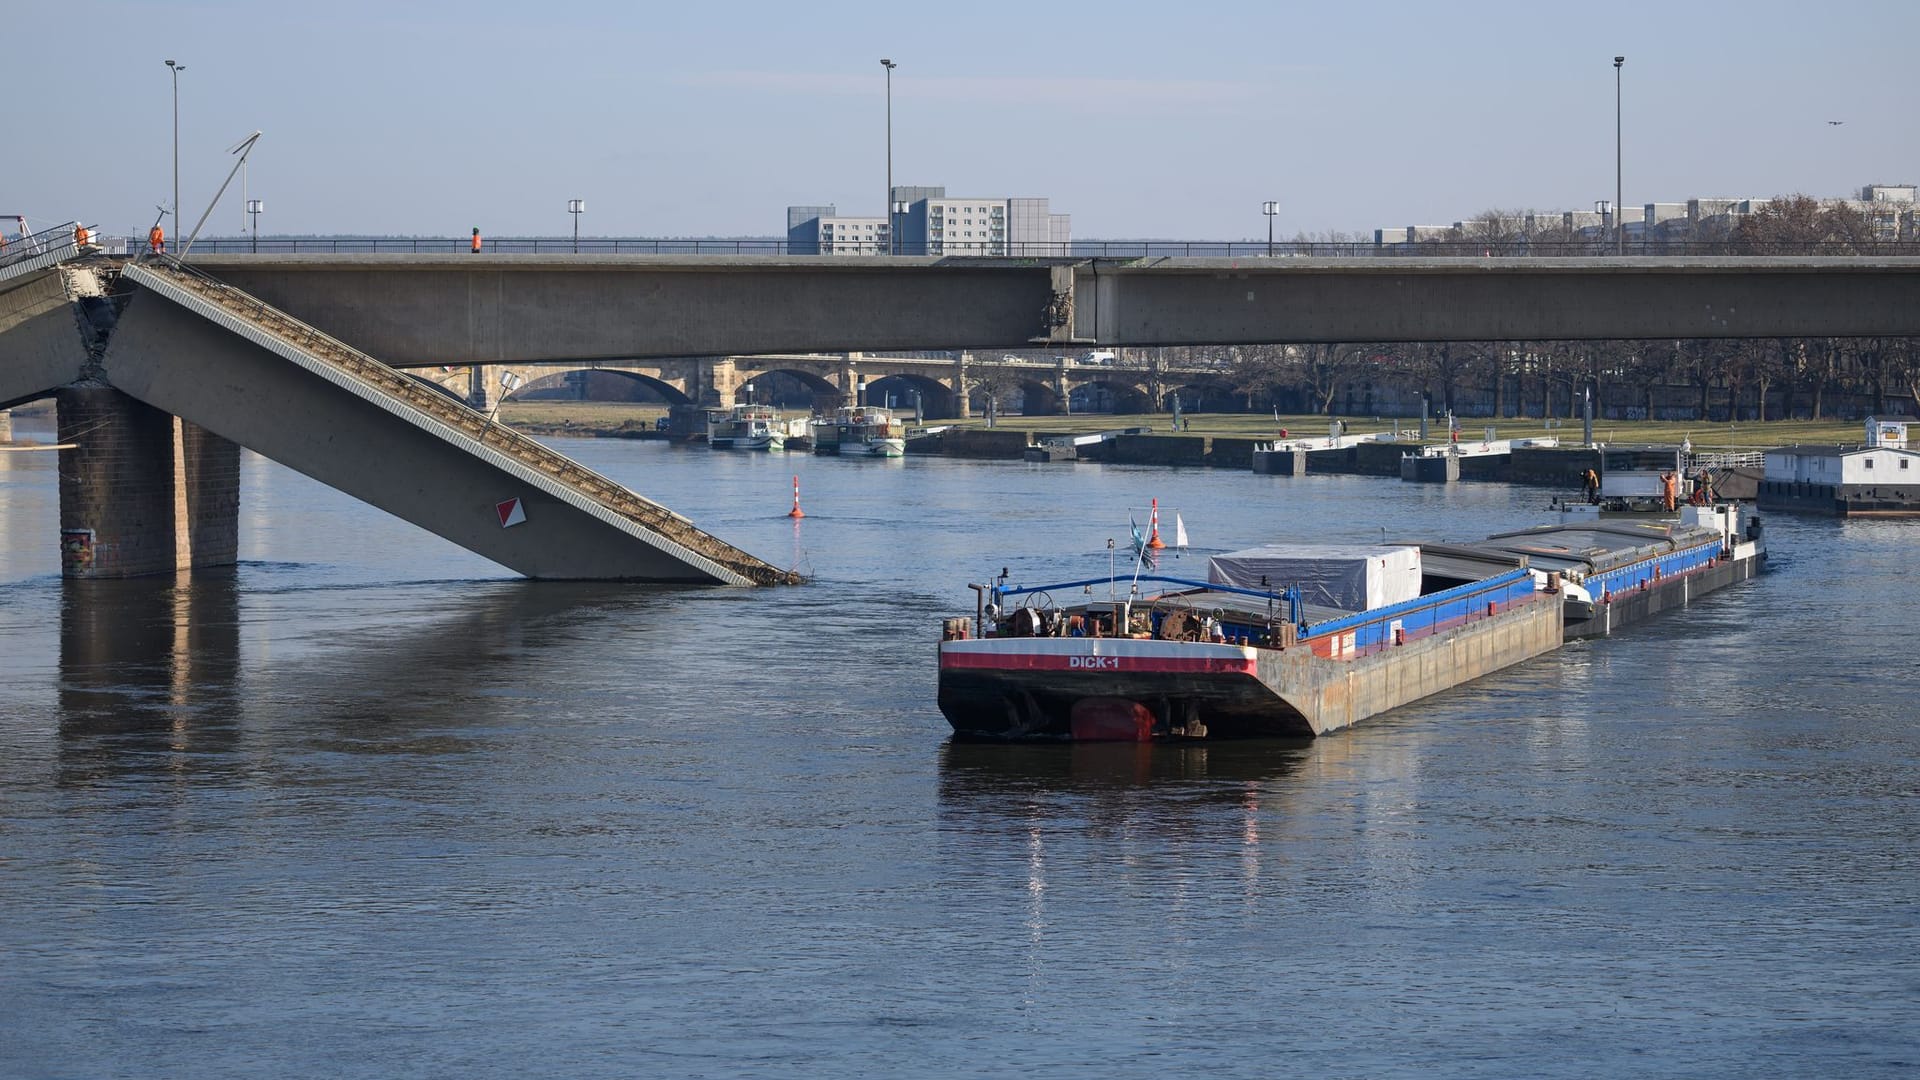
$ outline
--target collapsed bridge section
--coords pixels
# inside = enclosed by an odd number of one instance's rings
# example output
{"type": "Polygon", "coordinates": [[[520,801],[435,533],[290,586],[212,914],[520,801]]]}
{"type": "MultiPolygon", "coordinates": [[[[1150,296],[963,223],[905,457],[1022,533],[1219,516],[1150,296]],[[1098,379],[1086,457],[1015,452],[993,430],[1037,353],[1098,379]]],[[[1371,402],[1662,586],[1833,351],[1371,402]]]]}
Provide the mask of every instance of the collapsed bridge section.
{"type": "Polygon", "coordinates": [[[121,314],[101,364],[106,381],[125,394],[348,493],[531,578],[777,585],[796,577],[697,528],[687,519],[243,292],[170,261],[148,260],[126,265],[122,276],[139,287],[121,314]]]}

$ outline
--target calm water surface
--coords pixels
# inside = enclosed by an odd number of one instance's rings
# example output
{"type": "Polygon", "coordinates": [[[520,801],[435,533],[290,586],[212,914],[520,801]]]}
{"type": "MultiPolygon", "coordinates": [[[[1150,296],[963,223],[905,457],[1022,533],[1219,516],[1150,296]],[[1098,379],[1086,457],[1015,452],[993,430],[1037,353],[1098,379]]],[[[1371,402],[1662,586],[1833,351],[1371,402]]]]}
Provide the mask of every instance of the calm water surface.
{"type": "Polygon", "coordinates": [[[1145,469],[730,455],[618,441],[556,441],[564,450],[817,583],[776,592],[534,584],[258,458],[246,458],[240,567],[183,581],[61,583],[53,455],[0,458],[0,1076],[1168,1076],[1913,1076],[1920,1067],[1919,663],[1909,637],[1920,526],[1771,520],[1775,572],[1610,640],[1583,643],[1314,743],[1135,748],[953,744],[933,702],[938,618],[972,611],[965,585],[1007,565],[1024,581],[1089,574],[1156,495],[1204,548],[1274,540],[1470,539],[1543,519],[1541,490],[1145,469]],[[808,516],[797,527],[782,516],[798,472],[808,516]]]}

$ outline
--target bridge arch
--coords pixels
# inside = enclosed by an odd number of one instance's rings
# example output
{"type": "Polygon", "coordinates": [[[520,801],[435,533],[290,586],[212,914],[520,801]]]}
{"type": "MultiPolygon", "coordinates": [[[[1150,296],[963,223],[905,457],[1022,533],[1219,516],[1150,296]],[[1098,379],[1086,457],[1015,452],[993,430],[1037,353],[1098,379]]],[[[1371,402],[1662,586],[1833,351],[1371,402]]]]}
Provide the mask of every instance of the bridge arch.
{"type": "Polygon", "coordinates": [[[911,373],[892,373],[870,381],[866,385],[867,403],[885,407],[891,397],[895,409],[904,410],[913,407],[915,395],[919,397],[921,415],[928,419],[949,419],[959,416],[952,389],[939,379],[911,373]]]}
{"type": "Polygon", "coordinates": [[[1168,387],[1163,405],[1170,410],[1174,394],[1178,394],[1183,410],[1195,412],[1230,412],[1241,411],[1239,396],[1222,380],[1203,377],[1168,387]]]}
{"type": "Polygon", "coordinates": [[[436,369],[430,375],[426,369],[402,370],[402,374],[440,393],[453,400],[464,404],[468,401],[467,386],[470,378],[464,368],[456,373],[443,373],[436,369]]]}
{"type": "Polygon", "coordinates": [[[658,394],[671,406],[692,404],[693,399],[673,383],[641,371],[595,366],[591,367],[539,368],[537,376],[529,377],[525,383],[502,396],[507,400],[512,400],[543,389],[549,389],[577,375],[596,376],[615,378],[644,386],[658,394]]]}
{"type": "MultiPolygon", "coordinates": [[[[753,358],[735,358],[734,382],[743,387],[754,380],[776,375],[788,378],[801,385],[812,397],[811,402],[775,402],[784,408],[810,407],[820,412],[823,406],[829,411],[840,403],[842,391],[839,385],[831,379],[803,368],[774,364],[750,369],[746,366],[753,358]]],[[[756,396],[757,403],[767,403],[766,396],[762,393],[756,396]]]]}
{"type": "Polygon", "coordinates": [[[1084,411],[1122,414],[1141,414],[1153,411],[1151,399],[1145,388],[1124,379],[1097,376],[1075,384],[1072,389],[1076,402],[1085,400],[1084,411]]]}

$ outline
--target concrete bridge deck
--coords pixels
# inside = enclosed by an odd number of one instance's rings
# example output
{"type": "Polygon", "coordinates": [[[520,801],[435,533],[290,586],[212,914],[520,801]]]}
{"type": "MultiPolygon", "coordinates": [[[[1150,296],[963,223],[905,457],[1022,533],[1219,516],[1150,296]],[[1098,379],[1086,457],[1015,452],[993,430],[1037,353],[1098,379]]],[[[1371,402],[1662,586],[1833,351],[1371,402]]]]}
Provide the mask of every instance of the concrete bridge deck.
{"type": "Polygon", "coordinates": [[[1920,334],[1920,257],[1280,259],[1019,259],[862,256],[440,255],[218,255],[194,258],[195,265],[397,366],[821,352],[1392,341],[1648,339],[1731,337],[1903,336],[1920,334]]]}

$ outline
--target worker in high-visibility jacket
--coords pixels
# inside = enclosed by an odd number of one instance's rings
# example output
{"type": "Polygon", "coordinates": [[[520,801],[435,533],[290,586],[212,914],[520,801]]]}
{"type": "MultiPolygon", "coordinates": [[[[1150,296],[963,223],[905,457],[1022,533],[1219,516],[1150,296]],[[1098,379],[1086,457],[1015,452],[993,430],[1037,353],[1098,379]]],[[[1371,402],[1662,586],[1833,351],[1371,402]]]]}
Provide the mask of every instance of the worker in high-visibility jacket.
{"type": "Polygon", "coordinates": [[[480,253],[482,249],[482,241],[480,231],[477,226],[472,229],[471,244],[471,251],[474,253],[480,253]]]}
{"type": "Polygon", "coordinates": [[[165,232],[157,222],[150,230],[148,239],[151,253],[156,254],[164,254],[165,246],[165,232]]]}
{"type": "Polygon", "coordinates": [[[84,248],[90,245],[91,241],[91,234],[89,229],[83,225],[77,225],[75,232],[75,242],[77,247],[84,248]]]}

